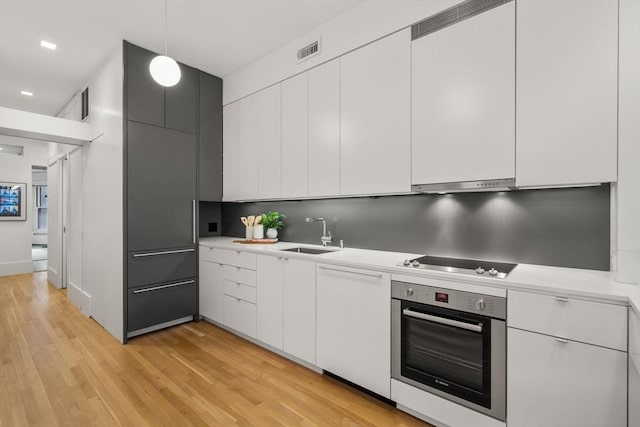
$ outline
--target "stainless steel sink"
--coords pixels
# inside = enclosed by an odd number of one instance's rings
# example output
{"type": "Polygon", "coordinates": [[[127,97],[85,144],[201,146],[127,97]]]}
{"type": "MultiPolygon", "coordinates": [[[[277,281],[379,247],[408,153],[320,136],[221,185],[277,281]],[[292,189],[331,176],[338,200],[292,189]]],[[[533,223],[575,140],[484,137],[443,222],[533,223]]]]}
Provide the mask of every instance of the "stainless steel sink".
{"type": "Polygon", "coordinates": [[[316,255],[323,254],[331,252],[335,252],[335,250],[330,250],[320,249],[301,247],[295,247],[293,248],[285,249],[281,249],[281,251],[295,252],[297,253],[312,254],[316,255]]]}

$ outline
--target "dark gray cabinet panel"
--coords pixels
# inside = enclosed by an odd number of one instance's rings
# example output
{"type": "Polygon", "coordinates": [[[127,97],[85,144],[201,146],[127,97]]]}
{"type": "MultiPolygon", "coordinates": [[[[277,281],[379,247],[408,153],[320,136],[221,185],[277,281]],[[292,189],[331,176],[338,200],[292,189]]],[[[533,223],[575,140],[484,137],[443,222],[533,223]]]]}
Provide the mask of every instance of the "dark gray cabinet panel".
{"type": "Polygon", "coordinates": [[[197,269],[197,260],[195,248],[172,251],[158,251],[138,253],[129,253],[128,258],[128,287],[130,288],[168,281],[178,280],[195,276],[197,269]]]}
{"type": "Polygon", "coordinates": [[[193,204],[196,199],[196,166],[197,159],[195,135],[129,121],[128,126],[127,157],[127,203],[128,225],[127,232],[128,252],[190,247],[194,247],[193,236],[194,230],[193,213],[193,204]]]}
{"type": "Polygon", "coordinates": [[[165,88],[165,121],[164,126],[167,128],[178,130],[195,134],[197,132],[198,118],[198,70],[194,69],[183,64],[179,64],[181,71],[181,78],[176,86],[165,88]]]}
{"type": "Polygon", "coordinates": [[[159,126],[164,126],[165,119],[164,112],[165,108],[164,103],[164,88],[155,82],[152,78],[149,71],[149,64],[156,54],[147,50],[125,42],[126,56],[125,72],[126,74],[126,97],[127,119],[159,126]]]}
{"type": "Polygon", "coordinates": [[[152,326],[193,315],[198,312],[197,301],[197,282],[194,278],[180,282],[174,282],[145,287],[128,289],[128,331],[135,331],[152,326]],[[194,283],[186,283],[192,280],[194,283]]]}
{"type": "Polygon", "coordinates": [[[199,195],[200,201],[222,201],[222,130],[222,79],[200,72],[199,77],[199,195]]]}

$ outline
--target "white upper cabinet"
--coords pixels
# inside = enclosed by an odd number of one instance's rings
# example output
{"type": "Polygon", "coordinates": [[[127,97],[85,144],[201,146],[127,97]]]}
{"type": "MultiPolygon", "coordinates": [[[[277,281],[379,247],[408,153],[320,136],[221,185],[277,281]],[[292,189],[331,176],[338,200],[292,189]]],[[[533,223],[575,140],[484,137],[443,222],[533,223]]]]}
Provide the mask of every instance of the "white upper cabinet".
{"type": "Polygon", "coordinates": [[[258,162],[259,180],[257,184],[258,188],[258,198],[262,199],[275,198],[281,197],[281,92],[281,85],[277,84],[263,90],[258,93],[258,162]]]}
{"type": "Polygon", "coordinates": [[[238,190],[239,166],[239,154],[238,150],[239,142],[239,113],[238,108],[239,102],[235,102],[224,107],[223,110],[223,201],[233,201],[237,200],[238,190]]]}
{"type": "Polygon", "coordinates": [[[511,178],[515,178],[515,1],[498,7],[424,36],[412,42],[412,166],[412,184],[425,184],[511,178]]]}
{"type": "Polygon", "coordinates": [[[340,115],[341,195],[410,192],[410,113],[411,103],[410,74],[411,52],[410,29],[406,29],[361,48],[341,58],[340,88],[341,100],[340,115]]]}
{"type": "Polygon", "coordinates": [[[237,200],[257,199],[259,194],[259,160],[258,145],[259,139],[258,134],[259,130],[258,121],[258,95],[254,94],[238,101],[239,119],[238,164],[238,183],[237,200]]]}
{"type": "Polygon", "coordinates": [[[314,68],[308,72],[308,151],[308,196],[331,196],[340,194],[340,60],[334,60],[314,68]]]}
{"type": "Polygon", "coordinates": [[[618,2],[613,0],[595,0],[578,2],[569,0],[542,1],[536,0],[517,0],[517,132],[516,185],[521,186],[545,186],[608,182],[617,180],[617,78],[618,2]]]}
{"type": "Polygon", "coordinates": [[[286,198],[293,197],[303,197],[308,196],[309,190],[309,111],[308,86],[308,73],[304,73],[282,82],[282,197],[286,198]]]}

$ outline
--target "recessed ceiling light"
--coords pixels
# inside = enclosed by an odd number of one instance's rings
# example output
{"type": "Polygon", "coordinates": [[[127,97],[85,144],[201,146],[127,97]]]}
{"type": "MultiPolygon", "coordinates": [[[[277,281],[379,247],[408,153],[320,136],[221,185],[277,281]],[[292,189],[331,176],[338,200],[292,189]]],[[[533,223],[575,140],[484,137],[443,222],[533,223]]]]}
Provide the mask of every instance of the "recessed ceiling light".
{"type": "Polygon", "coordinates": [[[41,46],[52,50],[56,50],[57,46],[56,44],[43,40],[41,40],[40,45],[41,46]]]}
{"type": "Polygon", "coordinates": [[[27,96],[33,96],[33,93],[28,91],[23,91],[25,90],[21,91],[21,94],[27,96]]]}

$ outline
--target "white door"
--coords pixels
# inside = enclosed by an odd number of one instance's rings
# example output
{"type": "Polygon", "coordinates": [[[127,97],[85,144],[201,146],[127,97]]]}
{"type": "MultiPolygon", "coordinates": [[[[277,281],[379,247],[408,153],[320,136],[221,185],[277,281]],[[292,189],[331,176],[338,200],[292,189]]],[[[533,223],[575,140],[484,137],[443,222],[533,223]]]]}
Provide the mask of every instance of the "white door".
{"type": "Polygon", "coordinates": [[[61,242],[62,246],[61,251],[61,265],[62,275],[61,288],[67,288],[68,280],[68,257],[67,253],[68,249],[68,228],[69,220],[68,216],[69,210],[69,179],[70,175],[69,166],[69,157],[65,156],[61,162],[62,169],[61,172],[61,190],[60,194],[61,200],[61,223],[62,237],[61,242]]]}
{"type": "Polygon", "coordinates": [[[256,305],[257,315],[257,338],[263,342],[278,349],[283,349],[283,263],[287,262],[283,257],[279,257],[263,255],[257,255],[257,301],[256,305]]]}
{"type": "Polygon", "coordinates": [[[66,169],[64,189],[66,190],[65,204],[66,208],[66,249],[65,253],[66,259],[66,287],[69,288],[68,297],[87,314],[89,313],[88,301],[82,297],[83,287],[83,276],[82,263],[83,259],[82,244],[83,235],[82,218],[83,214],[82,205],[83,179],[83,156],[82,149],[78,148],[69,154],[66,163],[66,169]]]}
{"type": "Polygon", "coordinates": [[[390,355],[391,351],[390,344],[390,274],[373,271],[324,265],[317,265],[317,299],[316,362],[317,366],[387,398],[390,398],[390,355]]]}
{"type": "Polygon", "coordinates": [[[328,196],[340,194],[340,60],[336,59],[312,69],[308,72],[308,108],[309,122],[308,126],[309,150],[309,196],[328,196]]]}
{"type": "Polygon", "coordinates": [[[287,80],[282,83],[282,193],[283,198],[308,196],[309,192],[309,115],[308,92],[308,73],[303,73],[287,80]]]}
{"type": "Polygon", "coordinates": [[[573,341],[569,341],[553,337],[512,328],[508,328],[507,375],[507,422],[510,427],[567,426],[596,427],[625,427],[627,420],[627,353],[573,341]]]}
{"type": "Polygon", "coordinates": [[[565,185],[608,182],[617,180],[618,26],[618,2],[610,0],[575,1],[571,0],[542,1],[538,0],[517,0],[517,114],[516,185],[523,186],[565,185]]]}
{"type": "Polygon", "coordinates": [[[283,276],[284,340],[284,351],[298,358],[315,365],[316,337],[316,264],[312,262],[290,259],[284,263],[283,276]]]}
{"type": "Polygon", "coordinates": [[[515,176],[515,2],[511,2],[412,41],[412,184],[425,184],[511,178],[515,176]]]}
{"type": "Polygon", "coordinates": [[[277,84],[258,92],[258,162],[259,180],[256,184],[258,188],[258,197],[262,199],[277,198],[281,196],[281,160],[281,111],[281,85],[277,84]]]}
{"type": "Polygon", "coordinates": [[[248,200],[257,199],[259,195],[259,156],[258,152],[259,142],[259,125],[258,127],[259,113],[258,94],[254,94],[238,101],[238,117],[239,129],[238,133],[239,137],[238,144],[238,184],[237,199],[242,200],[248,200]]]}
{"type": "Polygon", "coordinates": [[[239,101],[228,105],[223,108],[223,201],[233,201],[237,200],[238,192],[239,166],[239,101]]]}
{"type": "Polygon", "coordinates": [[[410,149],[411,105],[410,56],[411,52],[410,29],[405,29],[341,57],[340,90],[340,174],[341,195],[358,194],[397,193],[410,191],[410,172],[411,156],[410,149]]]}
{"type": "Polygon", "coordinates": [[[47,238],[48,242],[48,268],[47,275],[48,281],[58,288],[62,287],[62,230],[61,226],[62,222],[61,209],[62,204],[60,195],[61,191],[62,173],[62,159],[48,166],[47,182],[48,190],[48,234],[47,238]]]}
{"type": "Polygon", "coordinates": [[[207,261],[199,260],[199,288],[200,292],[199,299],[199,306],[200,314],[205,317],[214,321],[222,324],[224,320],[223,312],[224,302],[224,289],[223,270],[221,264],[207,261]]]}

